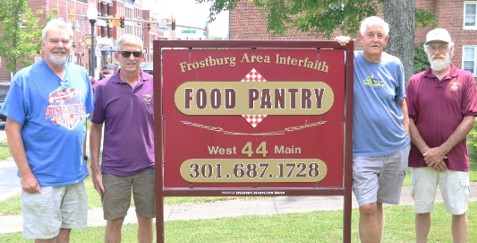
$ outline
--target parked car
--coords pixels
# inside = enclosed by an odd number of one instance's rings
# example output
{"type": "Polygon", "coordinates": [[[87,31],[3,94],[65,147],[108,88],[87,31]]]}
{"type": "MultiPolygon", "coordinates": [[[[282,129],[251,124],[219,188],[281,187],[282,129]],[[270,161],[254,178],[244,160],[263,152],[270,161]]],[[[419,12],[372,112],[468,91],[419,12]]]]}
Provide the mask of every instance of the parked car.
{"type": "Polygon", "coordinates": [[[149,63],[143,62],[140,65],[140,67],[143,71],[152,75],[153,75],[153,63],[149,63]]]}
{"type": "MultiPolygon", "coordinates": [[[[10,82],[8,81],[1,81],[0,84],[0,108],[2,107],[5,99],[10,87],[10,82]]],[[[0,122],[4,122],[6,121],[6,117],[2,114],[0,114],[0,122]]]]}
{"type": "Polygon", "coordinates": [[[109,76],[110,76],[115,73],[116,69],[117,70],[115,65],[113,64],[110,64],[102,66],[99,76],[99,78],[100,80],[109,76]]]}

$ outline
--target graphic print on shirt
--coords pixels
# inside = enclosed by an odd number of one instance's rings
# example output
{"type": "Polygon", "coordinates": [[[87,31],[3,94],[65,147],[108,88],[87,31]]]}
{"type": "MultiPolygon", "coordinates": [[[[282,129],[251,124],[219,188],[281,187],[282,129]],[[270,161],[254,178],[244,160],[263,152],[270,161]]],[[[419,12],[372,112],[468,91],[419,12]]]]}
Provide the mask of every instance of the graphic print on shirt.
{"type": "Polygon", "coordinates": [[[51,93],[50,93],[48,101],[49,105],[45,108],[45,118],[52,121],[53,125],[61,125],[70,130],[71,130],[78,124],[82,122],[85,118],[85,105],[81,101],[82,92],[74,88],[68,88],[64,89],[60,87],[51,93]]]}
{"type": "Polygon", "coordinates": [[[144,103],[148,105],[152,104],[153,95],[151,94],[143,94],[144,103]]]}
{"type": "Polygon", "coordinates": [[[457,91],[459,90],[459,86],[458,82],[451,82],[450,87],[450,91],[457,91]]]}
{"type": "Polygon", "coordinates": [[[363,83],[365,85],[377,87],[381,87],[384,86],[384,82],[381,80],[375,79],[373,74],[367,76],[363,83]]]}

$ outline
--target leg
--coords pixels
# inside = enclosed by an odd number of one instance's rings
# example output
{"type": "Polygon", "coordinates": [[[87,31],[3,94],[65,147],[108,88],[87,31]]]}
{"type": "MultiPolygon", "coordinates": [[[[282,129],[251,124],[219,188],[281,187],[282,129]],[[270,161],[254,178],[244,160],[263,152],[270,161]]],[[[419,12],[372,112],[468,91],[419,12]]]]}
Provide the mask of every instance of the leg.
{"type": "Polygon", "coordinates": [[[66,243],[70,242],[70,233],[73,228],[86,227],[87,225],[87,199],[86,190],[83,182],[71,185],[65,187],[66,191],[62,201],[61,209],[61,213],[63,220],[58,236],[56,238],[56,242],[61,243],[66,243]]]}
{"type": "Polygon", "coordinates": [[[151,243],[153,239],[153,219],[155,216],[155,173],[154,169],[149,169],[139,174],[134,177],[133,194],[135,204],[136,208],[136,214],[138,221],[138,242],[143,243],[151,243]]]}
{"type": "Polygon", "coordinates": [[[71,229],[61,228],[58,236],[57,237],[57,243],[69,243],[70,241],[70,235],[71,229]]]}
{"type": "Polygon", "coordinates": [[[378,224],[380,227],[380,239],[381,241],[384,230],[384,224],[385,220],[384,217],[383,206],[381,202],[377,202],[377,218],[378,224]]]}
{"type": "Polygon", "coordinates": [[[423,243],[427,242],[428,235],[431,225],[431,213],[434,207],[434,203],[437,186],[439,183],[439,174],[434,169],[426,167],[420,168],[411,168],[411,176],[412,180],[411,191],[411,195],[414,200],[415,226],[416,240],[417,243],[423,243]]]}
{"type": "Polygon", "coordinates": [[[121,232],[122,226],[124,219],[124,217],[120,218],[111,220],[107,220],[106,226],[105,229],[105,243],[114,243],[121,242],[121,232]]]}
{"type": "Polygon", "coordinates": [[[447,212],[452,215],[452,234],[454,243],[467,242],[467,217],[466,213],[468,210],[468,203],[470,191],[469,172],[447,170],[444,175],[442,181],[440,185],[442,196],[444,200],[446,207],[447,212]]]}
{"type": "Polygon", "coordinates": [[[452,228],[453,242],[456,243],[465,243],[467,239],[467,220],[466,213],[459,215],[453,215],[452,218],[452,228]]]}
{"type": "Polygon", "coordinates": [[[369,203],[371,204],[366,204],[359,207],[360,216],[359,221],[359,229],[360,239],[362,243],[368,242],[373,243],[381,242],[383,217],[382,205],[379,203],[382,206],[378,206],[378,203],[369,203]],[[377,208],[381,208],[380,210],[377,208]]]}
{"type": "Polygon", "coordinates": [[[116,176],[104,173],[102,179],[105,190],[102,200],[104,216],[106,223],[104,241],[105,243],[114,242],[121,242],[122,237],[121,232],[124,219],[130,206],[131,196],[132,177],[124,176],[116,176]]]}
{"type": "Polygon", "coordinates": [[[61,228],[59,234],[55,238],[49,239],[35,239],[35,243],[69,243],[70,241],[70,235],[71,229],[69,229],[61,228]]]}
{"type": "Polygon", "coordinates": [[[34,242],[37,243],[56,243],[57,241],[56,242],[57,237],[50,239],[35,239],[34,242]]]}
{"type": "Polygon", "coordinates": [[[142,216],[138,214],[137,213],[138,225],[138,242],[141,243],[152,243],[153,241],[153,219],[142,216]]]}
{"type": "Polygon", "coordinates": [[[431,217],[430,213],[416,213],[415,216],[415,222],[416,242],[419,243],[426,243],[431,224],[431,217]]]}

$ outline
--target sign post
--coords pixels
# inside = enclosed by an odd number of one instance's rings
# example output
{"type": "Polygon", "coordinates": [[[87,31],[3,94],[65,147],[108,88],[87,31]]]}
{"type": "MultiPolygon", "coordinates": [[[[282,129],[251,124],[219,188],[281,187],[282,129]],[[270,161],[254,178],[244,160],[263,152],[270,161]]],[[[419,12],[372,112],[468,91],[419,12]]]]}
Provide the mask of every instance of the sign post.
{"type": "Polygon", "coordinates": [[[164,239],[163,196],[296,196],[339,195],[344,197],[343,242],[351,242],[351,215],[352,113],[353,41],[342,47],[334,41],[154,41],[154,70],[155,84],[154,88],[156,149],[157,239],[161,243],[164,239]]]}

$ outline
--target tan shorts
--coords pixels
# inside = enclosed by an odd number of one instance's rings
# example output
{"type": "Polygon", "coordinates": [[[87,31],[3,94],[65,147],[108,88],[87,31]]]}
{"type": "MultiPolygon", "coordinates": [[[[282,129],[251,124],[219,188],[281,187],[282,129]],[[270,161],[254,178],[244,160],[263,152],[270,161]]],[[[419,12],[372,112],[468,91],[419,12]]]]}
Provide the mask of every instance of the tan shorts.
{"type": "Polygon", "coordinates": [[[69,229],[87,227],[87,197],[84,184],[81,182],[72,185],[55,187],[41,187],[41,192],[33,194],[22,191],[21,199],[22,201],[23,225],[23,234],[25,238],[36,239],[51,239],[58,235],[61,228],[69,229]]]}
{"type": "Polygon", "coordinates": [[[461,171],[447,170],[444,172],[438,172],[431,168],[425,167],[420,168],[411,168],[411,194],[414,200],[414,213],[428,213],[432,211],[434,207],[434,203],[436,195],[437,187],[439,187],[443,199],[446,206],[446,210],[449,214],[456,215],[460,215],[464,213],[468,210],[468,201],[470,192],[469,173],[461,171]]]}
{"type": "Polygon", "coordinates": [[[109,174],[103,174],[102,180],[105,192],[102,198],[104,217],[105,220],[110,220],[125,217],[130,206],[131,200],[131,191],[134,198],[134,202],[136,210],[136,214],[149,218],[154,218],[156,205],[155,200],[155,169],[151,168],[133,176],[116,176],[109,174]]]}

